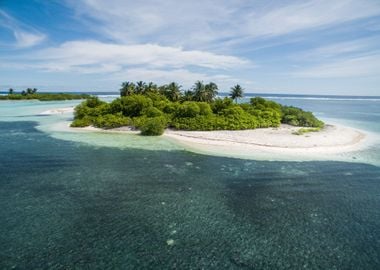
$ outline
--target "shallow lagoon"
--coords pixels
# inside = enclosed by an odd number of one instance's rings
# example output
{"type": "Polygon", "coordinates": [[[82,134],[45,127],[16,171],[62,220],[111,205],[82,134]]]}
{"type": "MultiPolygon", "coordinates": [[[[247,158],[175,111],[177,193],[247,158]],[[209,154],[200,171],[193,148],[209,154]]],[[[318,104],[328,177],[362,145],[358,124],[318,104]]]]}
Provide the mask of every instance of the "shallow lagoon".
{"type": "MultiPolygon", "coordinates": [[[[341,162],[275,162],[246,160],[200,155],[178,149],[169,143],[156,141],[154,150],[125,147],[112,147],[72,140],[63,140],[58,138],[69,134],[48,131],[49,124],[66,119],[65,115],[49,116],[36,116],[39,112],[52,107],[65,107],[72,103],[26,104],[19,102],[16,107],[0,106],[1,116],[0,131],[0,203],[0,269],[56,269],[69,268],[106,269],[122,268],[137,269],[201,269],[301,269],[379,269],[380,262],[380,168],[369,164],[341,162]]],[[[351,118],[343,121],[364,123],[370,131],[377,131],[375,122],[351,118]]],[[[374,148],[368,150],[374,159],[380,158],[374,148]]],[[[323,108],[316,112],[328,114],[323,108]]],[[[95,136],[95,141],[106,140],[95,136]]]]}

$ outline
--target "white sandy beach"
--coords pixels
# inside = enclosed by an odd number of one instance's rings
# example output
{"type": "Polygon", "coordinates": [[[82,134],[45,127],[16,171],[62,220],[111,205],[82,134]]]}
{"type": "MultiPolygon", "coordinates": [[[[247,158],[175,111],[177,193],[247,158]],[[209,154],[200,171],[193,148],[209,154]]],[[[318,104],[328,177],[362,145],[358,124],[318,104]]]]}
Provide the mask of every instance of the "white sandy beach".
{"type": "Polygon", "coordinates": [[[261,159],[279,160],[288,159],[296,160],[315,159],[328,159],[334,156],[343,154],[347,156],[356,151],[366,148],[369,144],[369,135],[361,131],[348,127],[333,125],[328,125],[322,130],[318,132],[310,132],[303,135],[294,135],[293,133],[301,128],[287,125],[282,125],[278,128],[270,128],[250,130],[234,131],[212,131],[208,132],[190,131],[177,131],[169,130],[165,132],[164,136],[171,138],[175,140],[186,148],[196,152],[210,154],[234,157],[255,157],[261,159]]]}
{"type": "MultiPolygon", "coordinates": [[[[319,159],[325,155],[333,155],[345,153],[349,153],[360,150],[370,145],[373,140],[369,133],[356,129],[339,125],[331,125],[327,124],[321,131],[315,132],[309,132],[302,135],[297,135],[293,134],[301,128],[288,125],[282,125],[277,128],[264,128],[251,130],[219,131],[184,131],[167,129],[162,137],[170,140],[186,149],[196,152],[217,155],[236,157],[248,157],[253,156],[266,158],[274,155],[299,157],[303,159],[306,157],[319,159]]],[[[68,128],[73,131],[112,133],[123,133],[136,135],[141,132],[130,127],[123,127],[106,130],[90,126],[83,128],[68,128]]],[[[43,112],[40,115],[49,115],[69,113],[73,113],[73,107],[51,109],[43,112]]]]}
{"type": "MultiPolygon", "coordinates": [[[[310,132],[303,135],[292,134],[301,128],[287,125],[282,125],[277,128],[266,128],[250,130],[225,131],[180,131],[167,129],[164,134],[163,137],[173,140],[187,149],[193,150],[200,152],[219,153],[223,155],[247,155],[261,152],[283,154],[333,154],[356,151],[364,147],[367,136],[364,132],[352,128],[334,125],[327,125],[323,130],[316,132],[310,132]]],[[[124,127],[107,130],[91,127],[79,128],[84,131],[92,131],[118,133],[138,134],[140,132],[129,127],[124,127]]]]}
{"type": "MultiPolygon", "coordinates": [[[[282,125],[277,128],[267,128],[251,130],[230,131],[226,130],[222,131],[180,131],[167,129],[161,138],[171,142],[177,147],[198,153],[220,156],[265,160],[343,160],[347,161],[350,160],[360,162],[365,161],[356,153],[375,144],[379,143],[379,138],[372,133],[334,123],[334,125],[327,124],[323,130],[316,132],[309,132],[302,135],[298,135],[292,134],[301,128],[287,125],[282,125]]],[[[139,136],[140,131],[134,129],[130,127],[123,127],[106,130],[94,127],[74,128],[69,127],[70,122],[55,123],[50,129],[58,131],[88,133],[98,132],[102,133],[125,134],[139,136]]],[[[45,114],[55,114],[72,113],[72,107],[68,108],[58,108],[43,112],[45,114]]],[[[127,140],[134,144],[137,142],[133,140],[127,140]]],[[[131,146],[138,147],[136,144],[131,146]]]]}
{"type": "Polygon", "coordinates": [[[266,128],[250,130],[226,131],[179,131],[169,130],[165,132],[165,136],[170,137],[185,143],[191,143],[192,145],[219,146],[227,146],[235,148],[238,147],[245,151],[249,148],[252,150],[262,150],[264,149],[274,151],[304,150],[320,152],[321,151],[333,150],[334,152],[342,150],[349,150],[354,147],[356,148],[365,139],[366,135],[362,132],[348,127],[327,125],[323,130],[316,132],[309,132],[302,135],[292,134],[301,128],[288,125],[282,125],[277,128],[266,128]]]}

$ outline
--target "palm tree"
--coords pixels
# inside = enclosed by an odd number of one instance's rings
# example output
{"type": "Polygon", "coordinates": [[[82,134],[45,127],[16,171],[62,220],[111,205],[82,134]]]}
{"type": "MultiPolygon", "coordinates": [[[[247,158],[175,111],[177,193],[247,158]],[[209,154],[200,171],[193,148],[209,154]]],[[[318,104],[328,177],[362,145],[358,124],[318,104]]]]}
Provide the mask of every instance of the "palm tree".
{"type": "Polygon", "coordinates": [[[182,98],[183,101],[193,101],[194,99],[194,92],[190,90],[186,90],[183,95],[182,98]]]}
{"type": "Polygon", "coordinates": [[[205,101],[208,102],[212,102],[212,101],[218,94],[218,87],[215,83],[211,82],[209,84],[205,85],[206,99],[205,101]]]}
{"type": "Polygon", "coordinates": [[[133,94],[135,89],[135,84],[131,82],[130,82],[126,81],[128,82],[123,82],[121,86],[122,88],[120,90],[120,96],[128,96],[133,94]]]}
{"type": "Polygon", "coordinates": [[[204,102],[212,102],[213,99],[217,96],[218,92],[218,87],[215,83],[211,82],[205,85],[203,82],[199,81],[198,81],[194,84],[193,88],[194,96],[194,100],[204,102]]]}
{"type": "Polygon", "coordinates": [[[35,94],[37,92],[37,88],[33,88],[32,90],[32,94],[35,94]]]}
{"type": "Polygon", "coordinates": [[[166,88],[165,94],[168,99],[174,102],[179,100],[181,96],[181,94],[180,90],[181,86],[174,82],[172,82],[164,88],[166,88]]]}
{"type": "Polygon", "coordinates": [[[8,92],[9,95],[13,94],[14,92],[13,88],[10,88],[8,92]]]}
{"type": "Polygon", "coordinates": [[[135,93],[138,94],[143,94],[145,92],[146,84],[145,82],[141,81],[140,81],[136,83],[135,93]]]}
{"type": "Polygon", "coordinates": [[[240,98],[243,98],[244,90],[238,83],[236,86],[235,84],[235,86],[231,88],[230,96],[237,104],[237,100],[240,98]]]}
{"type": "Polygon", "coordinates": [[[144,90],[144,94],[145,94],[149,92],[153,92],[154,93],[158,91],[158,89],[157,85],[152,82],[149,82],[148,85],[145,86],[144,90]]]}
{"type": "Polygon", "coordinates": [[[207,97],[206,96],[205,86],[203,82],[201,81],[197,81],[194,85],[192,89],[193,91],[194,96],[193,96],[195,101],[206,101],[207,97]]]}
{"type": "Polygon", "coordinates": [[[31,88],[27,88],[26,90],[26,94],[33,94],[33,89],[31,88]]]}

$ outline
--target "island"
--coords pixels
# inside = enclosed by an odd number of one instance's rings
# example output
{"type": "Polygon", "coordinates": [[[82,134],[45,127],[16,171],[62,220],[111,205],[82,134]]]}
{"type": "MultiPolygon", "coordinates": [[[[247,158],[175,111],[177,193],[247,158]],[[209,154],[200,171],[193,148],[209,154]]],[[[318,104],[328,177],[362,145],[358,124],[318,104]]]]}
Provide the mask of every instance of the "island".
{"type": "Polygon", "coordinates": [[[0,100],[28,100],[51,101],[69,100],[86,99],[92,96],[87,94],[73,93],[37,93],[38,89],[36,88],[28,88],[18,93],[15,92],[11,87],[8,91],[8,94],[4,95],[0,95],[0,100]]]}
{"type": "Polygon", "coordinates": [[[127,126],[129,130],[139,130],[142,135],[153,136],[162,135],[165,129],[186,131],[249,130],[260,128],[277,128],[282,124],[303,127],[302,130],[298,130],[293,134],[302,134],[319,131],[324,128],[324,123],[311,113],[295,107],[287,106],[259,97],[251,98],[249,103],[239,103],[238,100],[243,97],[243,89],[239,84],[232,87],[229,97],[222,98],[218,97],[218,86],[211,82],[206,84],[198,80],[190,90],[181,91],[181,86],[174,82],[166,85],[158,86],[153,83],[145,83],[140,81],[136,83],[124,82],[120,91],[120,97],[108,103],[96,97],[90,97],[75,108],[74,117],[71,127],[86,127],[90,126],[103,129],[113,129],[127,126]]]}

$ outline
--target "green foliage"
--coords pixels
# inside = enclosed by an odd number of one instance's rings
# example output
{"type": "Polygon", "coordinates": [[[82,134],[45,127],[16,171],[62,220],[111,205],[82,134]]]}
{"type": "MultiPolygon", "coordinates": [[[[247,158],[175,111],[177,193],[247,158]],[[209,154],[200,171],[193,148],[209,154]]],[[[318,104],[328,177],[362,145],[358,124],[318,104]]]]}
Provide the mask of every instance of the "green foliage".
{"type": "Polygon", "coordinates": [[[38,90],[29,88],[29,93],[26,91],[22,91],[21,93],[17,93],[10,91],[9,91],[8,95],[6,95],[0,96],[0,100],[33,100],[48,101],[69,100],[85,99],[90,97],[90,95],[84,94],[79,94],[57,93],[36,93],[36,91],[38,90]]]}
{"type": "Polygon", "coordinates": [[[174,82],[171,82],[171,83],[167,85],[161,86],[159,92],[169,100],[174,102],[180,100],[182,96],[182,94],[180,90],[181,88],[181,86],[174,82]]]}
{"type": "Polygon", "coordinates": [[[163,116],[163,112],[158,109],[155,107],[150,107],[146,109],[143,113],[145,116],[150,117],[156,117],[163,116]]]}
{"type": "Polygon", "coordinates": [[[92,122],[90,117],[84,117],[82,118],[78,118],[74,119],[74,120],[71,124],[70,126],[73,127],[84,127],[89,126],[93,123],[92,122]]]}
{"type": "Polygon", "coordinates": [[[251,98],[250,103],[255,109],[263,110],[268,109],[275,110],[280,112],[282,107],[280,104],[273,101],[267,100],[263,98],[259,97],[254,97],[256,98],[251,98]]]}
{"type": "Polygon", "coordinates": [[[135,88],[136,87],[134,83],[128,82],[123,82],[121,86],[120,92],[120,96],[128,96],[134,94],[135,88]]]}
{"type": "MultiPolygon", "coordinates": [[[[151,99],[142,95],[131,95],[133,96],[121,97],[120,100],[116,100],[115,103],[119,105],[118,111],[121,111],[124,116],[134,117],[142,115],[144,110],[148,109],[148,108],[153,106],[153,103],[151,99]]],[[[112,107],[112,102],[111,104],[111,109],[112,107]]],[[[115,107],[113,109],[117,110],[115,107]]]]}
{"type": "Polygon", "coordinates": [[[299,108],[294,107],[290,106],[282,106],[282,123],[284,123],[295,126],[311,127],[322,128],[324,127],[324,123],[315,117],[311,112],[307,112],[299,108]]]}
{"type": "Polygon", "coordinates": [[[211,82],[207,84],[205,84],[201,81],[197,81],[194,85],[192,89],[193,96],[192,100],[196,101],[205,102],[212,102],[217,95],[218,93],[218,87],[215,83],[211,82]]]}
{"type": "Polygon", "coordinates": [[[163,109],[163,112],[167,114],[172,114],[176,112],[181,105],[179,103],[175,102],[168,102],[170,103],[166,103],[163,109]]]}
{"type": "Polygon", "coordinates": [[[178,109],[175,114],[177,118],[178,117],[194,117],[200,114],[200,109],[197,103],[196,102],[192,102],[188,101],[180,105],[178,109]]]}
{"type": "Polygon", "coordinates": [[[157,136],[162,135],[167,124],[166,119],[163,117],[155,117],[151,118],[147,118],[147,120],[140,126],[141,134],[141,135],[148,136],[157,136]]]}
{"type": "Polygon", "coordinates": [[[99,106],[103,104],[105,104],[105,102],[101,101],[100,101],[98,97],[94,96],[95,97],[90,97],[86,99],[86,106],[90,108],[94,108],[99,106]]]}
{"type": "Polygon", "coordinates": [[[321,130],[322,128],[320,127],[316,127],[318,128],[301,128],[298,130],[292,133],[292,134],[297,135],[303,135],[310,132],[317,132],[321,130]]]}
{"type": "Polygon", "coordinates": [[[95,117],[110,113],[111,113],[109,104],[103,101],[101,101],[96,97],[90,97],[85,101],[77,106],[76,107],[74,113],[75,119],[80,118],[82,118],[86,116],[95,117]]]}
{"type": "Polygon", "coordinates": [[[85,102],[83,102],[75,107],[74,112],[74,119],[81,119],[89,115],[90,110],[91,109],[87,107],[85,102]]]}
{"type": "MultiPolygon", "coordinates": [[[[95,97],[90,97],[75,108],[74,119],[72,126],[76,127],[92,125],[98,127],[107,129],[125,126],[132,126],[141,130],[142,135],[161,135],[167,126],[175,129],[188,130],[238,130],[271,127],[276,127],[283,123],[300,126],[319,128],[323,127],[323,122],[314,117],[312,113],[304,111],[298,108],[283,106],[275,102],[258,97],[252,98],[249,103],[235,104],[231,98],[215,98],[217,91],[217,87],[214,83],[204,84],[198,81],[194,86],[192,91],[188,91],[183,95],[178,93],[180,86],[174,83],[158,87],[152,83],[147,84],[143,82],[133,83],[123,83],[121,92],[123,96],[109,103],[104,102],[95,97]]],[[[231,90],[240,90],[230,96],[236,99],[240,97],[241,86],[237,85],[231,90]]],[[[26,90],[25,95],[31,95],[26,90]]],[[[302,128],[299,132],[305,132],[302,128]]]]}
{"type": "Polygon", "coordinates": [[[253,129],[257,127],[257,121],[254,117],[247,114],[236,117],[237,116],[232,114],[225,116],[220,116],[212,114],[208,116],[203,115],[199,115],[195,117],[191,118],[174,118],[170,125],[173,128],[183,130],[198,130],[202,131],[221,130],[234,130],[253,129]]]}
{"type": "Polygon", "coordinates": [[[181,98],[182,103],[183,102],[186,101],[190,101],[194,100],[194,92],[190,90],[186,90],[181,98]]]}
{"type": "Polygon", "coordinates": [[[238,99],[243,97],[244,89],[238,84],[231,88],[231,90],[230,95],[231,99],[235,100],[236,104],[238,99]]]}
{"type": "Polygon", "coordinates": [[[221,115],[228,116],[239,117],[244,114],[246,114],[246,112],[239,106],[231,106],[221,111],[221,115]]]}
{"type": "Polygon", "coordinates": [[[131,123],[131,119],[120,114],[108,114],[104,115],[101,115],[97,117],[93,120],[93,125],[96,127],[100,128],[109,129],[116,128],[124,126],[129,126],[131,123]]]}
{"type": "Polygon", "coordinates": [[[199,108],[199,114],[202,115],[211,115],[212,113],[211,107],[208,103],[204,102],[198,102],[197,104],[199,108]]]}
{"type": "Polygon", "coordinates": [[[225,109],[233,105],[233,103],[231,99],[226,97],[227,98],[223,98],[225,99],[218,98],[213,102],[211,104],[212,109],[213,113],[217,114],[221,112],[225,109]]]}
{"type": "Polygon", "coordinates": [[[260,97],[255,97],[250,100],[250,104],[240,104],[239,106],[245,111],[256,118],[258,121],[258,127],[261,128],[274,127],[278,127],[281,123],[281,105],[273,101],[266,100],[260,97]]]}

